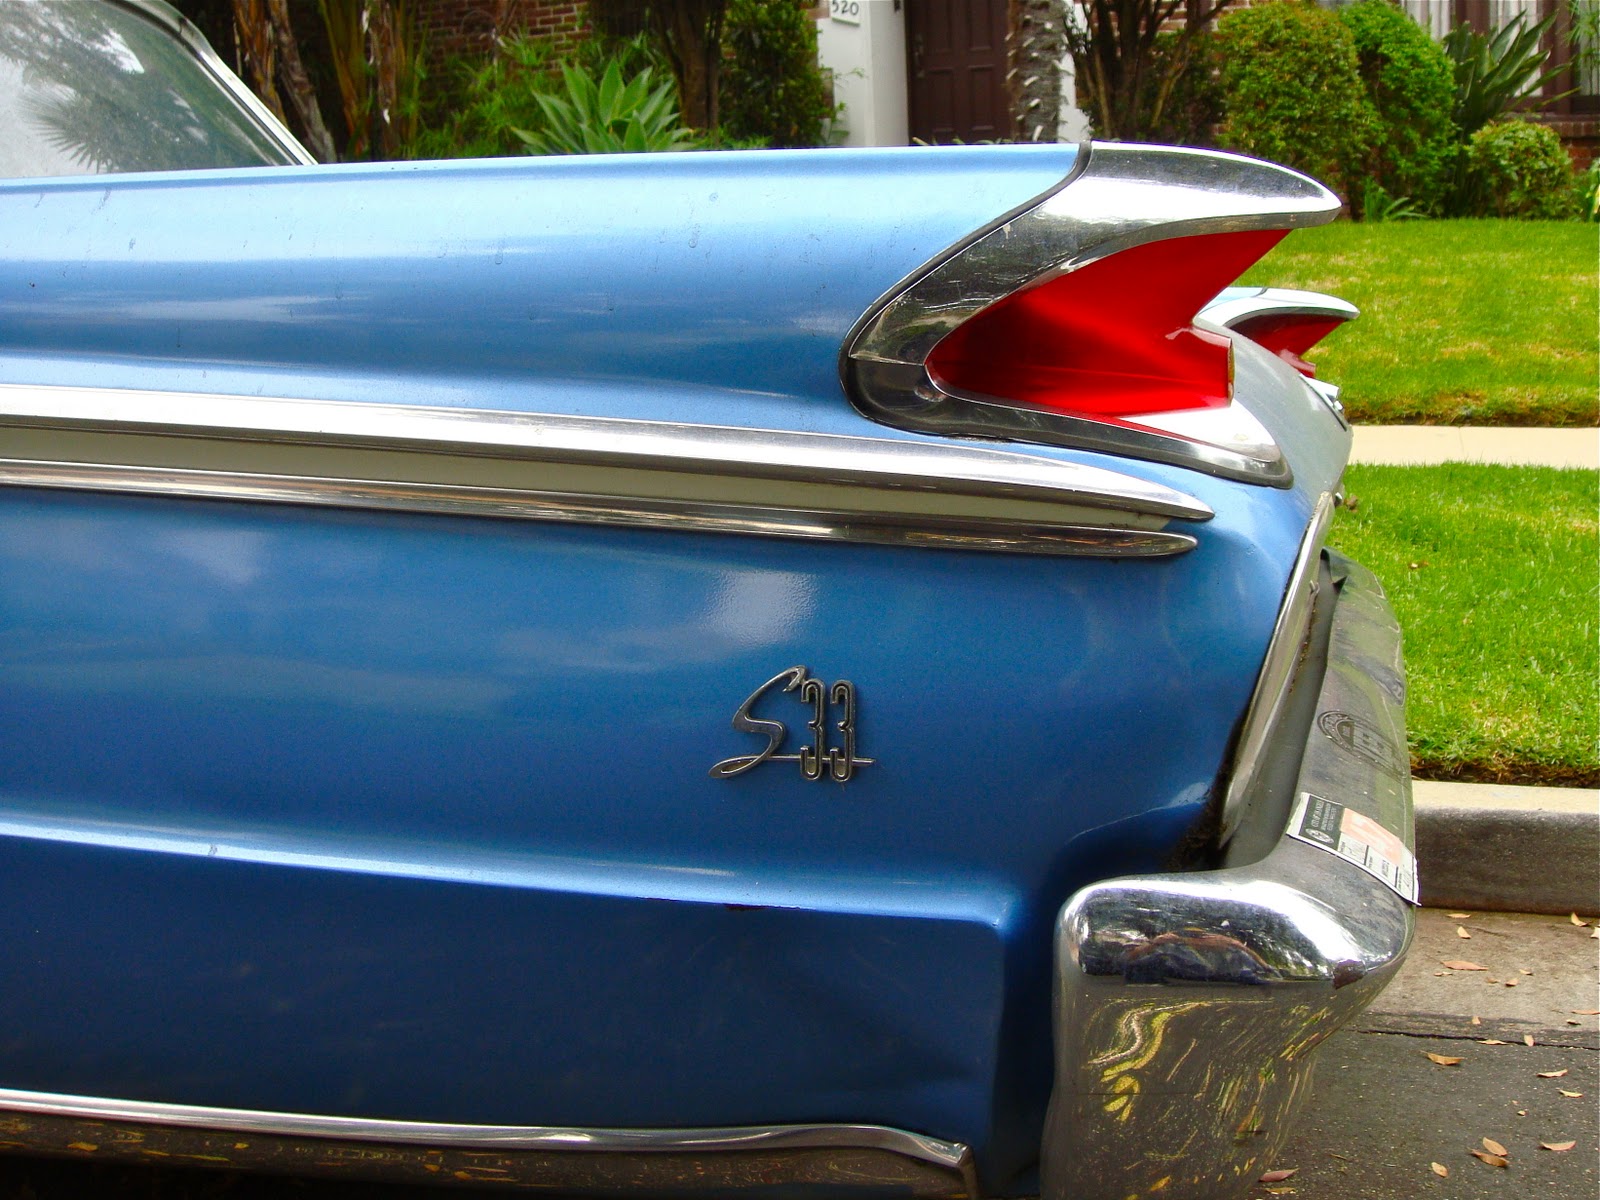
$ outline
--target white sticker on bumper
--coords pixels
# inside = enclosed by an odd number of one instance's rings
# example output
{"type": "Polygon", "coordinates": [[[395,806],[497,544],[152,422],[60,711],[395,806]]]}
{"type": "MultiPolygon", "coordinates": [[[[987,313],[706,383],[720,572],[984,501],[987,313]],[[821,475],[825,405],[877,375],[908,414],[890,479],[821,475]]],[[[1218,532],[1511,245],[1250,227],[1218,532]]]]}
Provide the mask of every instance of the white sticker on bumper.
{"type": "Polygon", "coordinates": [[[1419,898],[1415,856],[1401,838],[1376,821],[1343,805],[1303,791],[1291,816],[1288,831],[1290,836],[1338,855],[1375,877],[1411,904],[1419,904],[1419,898]]]}

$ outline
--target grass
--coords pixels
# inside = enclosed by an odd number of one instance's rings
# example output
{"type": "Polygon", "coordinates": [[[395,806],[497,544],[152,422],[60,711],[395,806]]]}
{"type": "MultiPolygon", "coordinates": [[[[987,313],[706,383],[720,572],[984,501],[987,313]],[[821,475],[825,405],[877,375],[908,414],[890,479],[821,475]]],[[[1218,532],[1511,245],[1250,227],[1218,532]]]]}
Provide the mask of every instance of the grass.
{"type": "Polygon", "coordinates": [[[1309,356],[1324,377],[1340,385],[1352,420],[1361,423],[1593,426],[1600,422],[1600,339],[1597,334],[1597,224],[1500,220],[1418,220],[1378,224],[1337,223],[1293,233],[1243,278],[1243,283],[1300,288],[1339,295],[1362,309],[1362,319],[1336,332],[1309,356]]]}
{"type": "Polygon", "coordinates": [[[1597,594],[1600,590],[1600,471],[1448,464],[1428,467],[1352,466],[1346,475],[1346,494],[1356,500],[1354,511],[1340,510],[1330,542],[1376,572],[1384,584],[1404,630],[1410,690],[1407,711],[1414,773],[1425,778],[1600,787],[1600,698],[1597,694],[1597,594]]]}

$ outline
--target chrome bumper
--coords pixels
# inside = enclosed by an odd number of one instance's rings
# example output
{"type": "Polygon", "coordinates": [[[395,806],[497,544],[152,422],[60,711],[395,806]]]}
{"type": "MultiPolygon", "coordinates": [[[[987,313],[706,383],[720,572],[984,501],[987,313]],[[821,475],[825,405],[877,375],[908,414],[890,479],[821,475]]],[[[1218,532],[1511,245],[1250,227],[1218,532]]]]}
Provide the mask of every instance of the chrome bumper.
{"type": "Polygon", "coordinates": [[[1241,1195],[1268,1168],[1309,1085],[1316,1046],[1375,997],[1399,966],[1412,936],[1412,907],[1386,882],[1328,846],[1311,843],[1346,814],[1344,849],[1359,854],[1365,833],[1370,869],[1399,858],[1399,888],[1416,893],[1402,872],[1414,842],[1403,714],[1404,681],[1398,628],[1377,580],[1357,564],[1330,554],[1330,580],[1337,592],[1323,674],[1291,799],[1310,804],[1314,819],[1294,819],[1260,861],[1212,871],[1118,879],[1086,887],[1072,896],[1059,914],[1056,933],[1055,1084],[1043,1141],[1042,1192],[1046,1200],[1158,1196],[1219,1197],[1241,1195]]]}

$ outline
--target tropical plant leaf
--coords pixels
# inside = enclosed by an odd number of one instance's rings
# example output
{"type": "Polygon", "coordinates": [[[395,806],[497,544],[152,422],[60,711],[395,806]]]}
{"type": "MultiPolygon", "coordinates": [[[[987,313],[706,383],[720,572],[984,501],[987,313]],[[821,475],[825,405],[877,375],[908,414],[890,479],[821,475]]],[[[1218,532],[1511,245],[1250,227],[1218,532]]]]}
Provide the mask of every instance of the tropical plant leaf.
{"type": "Polygon", "coordinates": [[[684,126],[675,103],[674,85],[670,80],[652,88],[654,78],[648,66],[625,80],[620,63],[614,58],[607,62],[598,80],[588,71],[571,63],[562,63],[563,95],[536,95],[546,128],[539,130],[516,129],[512,131],[535,153],[550,154],[641,152],[689,149],[695,144],[693,131],[684,126]]]}
{"type": "Polygon", "coordinates": [[[1548,55],[1540,43],[1555,21],[1553,15],[1528,26],[1524,14],[1520,14],[1489,36],[1477,32],[1465,24],[1455,25],[1441,42],[1454,66],[1456,93],[1452,114],[1463,141],[1483,125],[1521,105],[1536,110],[1562,97],[1540,95],[1546,85],[1560,74],[1561,67],[1543,69],[1548,55]]]}

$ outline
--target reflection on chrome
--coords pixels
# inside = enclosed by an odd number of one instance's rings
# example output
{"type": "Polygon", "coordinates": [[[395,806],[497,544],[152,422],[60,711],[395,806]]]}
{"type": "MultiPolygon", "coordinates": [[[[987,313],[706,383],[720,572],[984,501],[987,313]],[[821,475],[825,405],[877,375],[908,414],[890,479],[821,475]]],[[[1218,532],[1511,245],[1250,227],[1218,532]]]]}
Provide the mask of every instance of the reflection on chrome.
{"type": "MultiPolygon", "coordinates": [[[[1331,851],[1284,835],[1261,862],[1212,871],[1112,880],[1083,888],[1065,904],[1057,923],[1056,1076],[1043,1145],[1043,1195],[1049,1200],[1127,1200],[1131,1197],[1237,1197],[1247,1192],[1287,1133],[1289,1119],[1309,1087],[1314,1048],[1372,999],[1402,961],[1413,928],[1409,903],[1377,879],[1331,851]]],[[[1333,555],[1330,571],[1339,594],[1316,708],[1355,715],[1397,748],[1403,748],[1402,689],[1382,686],[1377,677],[1401,679],[1398,630],[1371,574],[1333,555]]],[[[1409,781],[1378,757],[1356,755],[1311,721],[1296,787],[1339,797],[1411,844],[1409,781]]]]}

